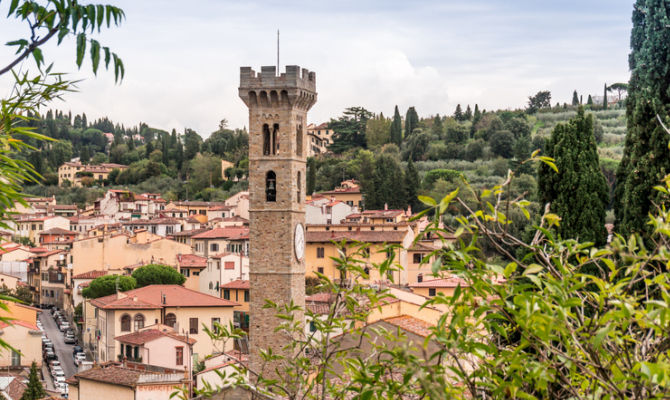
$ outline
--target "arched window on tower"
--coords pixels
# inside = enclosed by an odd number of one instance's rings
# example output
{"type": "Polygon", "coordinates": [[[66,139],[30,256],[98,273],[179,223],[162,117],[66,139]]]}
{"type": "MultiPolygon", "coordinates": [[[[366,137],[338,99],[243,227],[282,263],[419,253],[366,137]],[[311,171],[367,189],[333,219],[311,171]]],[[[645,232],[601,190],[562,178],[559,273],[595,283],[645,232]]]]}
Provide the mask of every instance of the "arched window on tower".
{"type": "Polygon", "coordinates": [[[301,178],[301,171],[298,171],[297,174],[297,202],[300,203],[301,201],[301,189],[302,185],[301,178]]]}
{"type": "Polygon", "coordinates": [[[303,150],[303,131],[302,124],[298,124],[297,126],[296,139],[296,144],[297,150],[296,148],[296,153],[298,156],[302,156],[303,150]]]}
{"type": "Polygon", "coordinates": [[[263,155],[270,155],[272,146],[270,133],[269,126],[268,124],[264,124],[263,127],[263,155]]]}
{"type": "Polygon", "coordinates": [[[268,171],[266,175],[266,202],[276,202],[276,174],[272,171],[268,171]]]}
{"type": "Polygon", "coordinates": [[[275,123],[273,126],[272,139],[272,143],[273,145],[272,149],[272,154],[277,154],[279,151],[279,142],[278,138],[279,130],[279,124],[275,123]]]}

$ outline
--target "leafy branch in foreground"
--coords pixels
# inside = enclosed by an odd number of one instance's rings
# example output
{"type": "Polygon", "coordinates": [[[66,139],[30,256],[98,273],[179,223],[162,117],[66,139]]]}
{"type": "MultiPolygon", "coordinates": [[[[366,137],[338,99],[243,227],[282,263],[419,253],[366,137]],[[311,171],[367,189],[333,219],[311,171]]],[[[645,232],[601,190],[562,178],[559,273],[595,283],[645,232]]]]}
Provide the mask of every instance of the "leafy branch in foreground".
{"type": "Polygon", "coordinates": [[[88,37],[96,31],[100,33],[102,27],[119,26],[125,17],[123,10],[112,5],[92,4],[81,4],[76,0],[48,0],[44,2],[29,0],[11,0],[7,17],[12,17],[28,24],[30,32],[29,37],[19,39],[7,42],[6,45],[16,47],[16,58],[4,67],[0,68],[0,75],[7,73],[22,61],[32,55],[36,64],[40,68],[45,64],[41,47],[51,39],[56,36],[59,46],[66,37],[76,37],[76,66],[81,67],[88,46],[93,71],[96,75],[103,56],[106,69],[112,64],[116,81],[122,80],[125,73],[124,65],[120,57],[106,46],[102,46],[99,41],[88,37]]]}

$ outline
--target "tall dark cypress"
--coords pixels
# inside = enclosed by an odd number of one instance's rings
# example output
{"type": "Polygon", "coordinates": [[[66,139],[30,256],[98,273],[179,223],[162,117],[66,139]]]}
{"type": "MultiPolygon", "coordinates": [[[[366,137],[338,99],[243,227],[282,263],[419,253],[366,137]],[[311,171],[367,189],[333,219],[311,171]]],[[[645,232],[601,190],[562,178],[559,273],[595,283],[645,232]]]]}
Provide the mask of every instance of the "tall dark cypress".
{"type": "Polygon", "coordinates": [[[580,104],[578,95],[576,89],[574,92],[573,90],[572,105],[575,106],[576,106],[580,104]]]}
{"type": "Polygon", "coordinates": [[[607,109],[608,105],[607,92],[607,86],[606,82],[604,86],[603,103],[603,109],[607,109]]]}
{"type": "Polygon", "coordinates": [[[390,138],[391,142],[396,144],[396,145],[400,146],[402,142],[402,124],[401,117],[399,112],[397,104],[395,107],[394,114],[390,129],[390,138]]]}
{"type": "Polygon", "coordinates": [[[670,125],[670,52],[670,29],[667,28],[670,5],[664,0],[636,0],[632,17],[633,27],[631,34],[631,53],[629,57],[629,66],[631,73],[626,103],[627,125],[627,133],[622,160],[617,171],[617,185],[615,189],[615,211],[617,233],[628,234],[635,232],[648,233],[650,228],[646,223],[648,216],[654,204],[664,204],[664,199],[653,187],[659,184],[664,177],[670,173],[670,152],[668,152],[668,135],[657,120],[657,116],[663,119],[666,125],[670,125]]]}
{"type": "Polygon", "coordinates": [[[566,124],[557,125],[545,147],[546,156],[554,158],[558,173],[543,163],[540,167],[538,177],[538,193],[542,203],[550,203],[550,210],[562,218],[558,230],[564,239],[577,238],[583,242],[590,241],[602,246],[606,243],[607,231],[605,227],[606,208],[609,202],[609,190],[604,176],[600,168],[596,142],[593,133],[593,115],[585,115],[583,107],[579,107],[578,114],[566,124]]]}
{"type": "Polygon", "coordinates": [[[310,157],[307,161],[307,170],[306,189],[308,195],[312,195],[315,191],[316,179],[316,163],[314,158],[310,157]]]}
{"type": "Polygon", "coordinates": [[[409,137],[418,126],[419,122],[418,115],[414,107],[409,107],[406,114],[405,123],[405,138],[409,137]]]}
{"type": "Polygon", "coordinates": [[[413,163],[411,157],[408,161],[405,171],[404,177],[405,179],[405,186],[406,204],[410,206],[414,212],[418,211],[420,203],[418,200],[418,189],[420,184],[420,180],[418,172],[416,168],[413,163]]]}

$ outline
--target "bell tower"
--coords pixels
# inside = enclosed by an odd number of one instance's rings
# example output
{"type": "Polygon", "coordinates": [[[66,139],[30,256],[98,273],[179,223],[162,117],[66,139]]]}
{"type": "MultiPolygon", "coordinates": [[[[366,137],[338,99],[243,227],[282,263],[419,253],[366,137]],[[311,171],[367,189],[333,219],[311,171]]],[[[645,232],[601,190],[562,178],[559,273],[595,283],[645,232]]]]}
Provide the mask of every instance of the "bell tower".
{"type": "Polygon", "coordinates": [[[290,338],[273,331],[281,322],[272,310],[263,308],[266,299],[281,305],[291,303],[305,308],[305,267],[304,260],[305,238],[305,196],[306,162],[308,145],[306,137],[307,111],[316,103],[316,73],[294,66],[286,66],[286,72],[278,75],[274,66],[262,66],[260,74],[248,67],[241,67],[239,95],[249,109],[249,173],[250,219],[250,369],[258,371],[262,362],[259,356],[259,349],[271,348],[278,354],[290,338]]]}

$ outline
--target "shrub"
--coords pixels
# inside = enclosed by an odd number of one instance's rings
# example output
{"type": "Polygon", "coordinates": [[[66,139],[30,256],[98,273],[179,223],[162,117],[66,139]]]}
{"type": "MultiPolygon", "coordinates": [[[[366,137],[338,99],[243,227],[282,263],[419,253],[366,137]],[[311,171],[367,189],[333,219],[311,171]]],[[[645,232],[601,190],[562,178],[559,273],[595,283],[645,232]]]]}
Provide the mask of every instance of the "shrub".
{"type": "Polygon", "coordinates": [[[149,264],[135,270],[132,274],[132,277],[137,281],[137,287],[142,287],[157,284],[164,284],[168,285],[171,284],[182,285],[187,278],[174,268],[170,266],[158,264],[149,264]]]}

